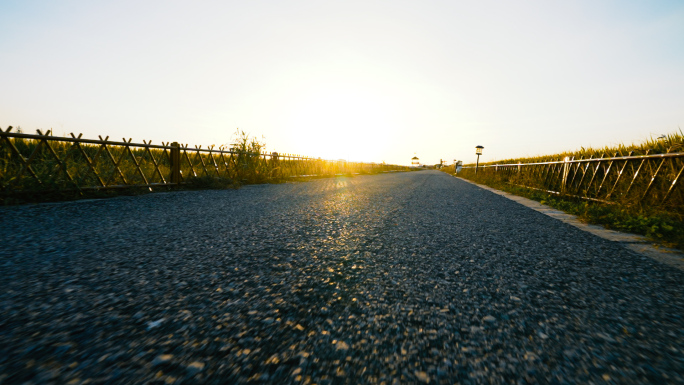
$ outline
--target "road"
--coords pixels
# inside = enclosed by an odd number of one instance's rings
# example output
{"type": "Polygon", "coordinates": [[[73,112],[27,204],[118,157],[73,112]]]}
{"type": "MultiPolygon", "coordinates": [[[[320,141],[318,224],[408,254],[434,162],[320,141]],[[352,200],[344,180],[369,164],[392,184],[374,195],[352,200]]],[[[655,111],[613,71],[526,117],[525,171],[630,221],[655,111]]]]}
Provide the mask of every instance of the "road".
{"type": "Polygon", "coordinates": [[[101,200],[0,208],[0,311],[0,383],[302,383],[625,383],[684,383],[684,272],[659,263],[436,170],[270,185],[252,185],[237,190],[185,191],[101,200]]]}

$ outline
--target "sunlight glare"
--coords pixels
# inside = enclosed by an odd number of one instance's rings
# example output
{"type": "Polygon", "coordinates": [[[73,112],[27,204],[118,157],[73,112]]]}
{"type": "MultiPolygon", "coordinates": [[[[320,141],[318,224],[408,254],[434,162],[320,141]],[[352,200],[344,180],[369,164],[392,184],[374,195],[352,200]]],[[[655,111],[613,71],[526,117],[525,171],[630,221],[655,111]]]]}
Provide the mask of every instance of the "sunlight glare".
{"type": "Polygon", "coordinates": [[[293,106],[289,130],[296,133],[303,149],[307,148],[307,153],[329,159],[344,159],[354,161],[379,161],[378,156],[388,144],[392,132],[396,130],[396,123],[392,117],[391,109],[388,102],[389,98],[372,91],[349,87],[322,87],[313,92],[309,93],[296,100],[293,106]]]}

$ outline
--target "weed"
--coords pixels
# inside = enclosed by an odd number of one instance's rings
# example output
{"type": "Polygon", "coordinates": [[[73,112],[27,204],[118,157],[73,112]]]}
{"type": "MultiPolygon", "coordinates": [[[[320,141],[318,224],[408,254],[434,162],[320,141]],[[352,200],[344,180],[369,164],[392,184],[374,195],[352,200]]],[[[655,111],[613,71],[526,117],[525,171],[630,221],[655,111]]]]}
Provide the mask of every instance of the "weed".
{"type": "Polygon", "coordinates": [[[633,205],[609,204],[584,200],[567,196],[553,194],[510,184],[503,181],[490,178],[480,178],[477,182],[497,189],[528,198],[549,206],[577,216],[582,221],[603,226],[609,229],[643,235],[655,242],[666,246],[684,250],[684,216],[676,211],[667,210],[657,207],[645,205],[633,205]]]}
{"type": "Polygon", "coordinates": [[[180,184],[174,188],[210,189],[236,187],[242,184],[273,183],[317,177],[327,177],[345,174],[372,174],[391,171],[407,171],[408,167],[392,165],[335,161],[265,152],[265,143],[239,130],[234,134],[231,144],[216,149],[212,146],[207,148],[184,146],[175,147],[170,145],[154,146],[150,143],[138,144],[129,141],[115,142],[102,140],[85,142],[70,138],[60,138],[47,135],[31,135],[10,133],[11,127],[0,136],[0,204],[13,204],[25,202],[76,199],[80,197],[104,196],[148,192],[153,189],[169,190],[170,184],[172,151],[179,151],[180,184]]]}
{"type": "Polygon", "coordinates": [[[622,159],[621,156],[655,155],[678,152],[684,150],[684,134],[680,132],[662,136],[658,139],[651,139],[641,144],[623,145],[611,148],[593,149],[582,148],[578,151],[531,158],[510,159],[494,163],[484,163],[485,168],[480,168],[476,175],[474,168],[464,168],[459,176],[489,185],[500,182],[566,194],[566,198],[572,196],[614,203],[623,208],[629,207],[631,211],[639,211],[650,212],[654,211],[672,212],[684,217],[684,188],[682,180],[684,176],[684,157],[659,158],[661,157],[622,159]],[[615,158],[610,160],[575,163],[562,163],[565,158],[569,160],[615,158]],[[556,162],[551,164],[543,162],[556,162]]]}

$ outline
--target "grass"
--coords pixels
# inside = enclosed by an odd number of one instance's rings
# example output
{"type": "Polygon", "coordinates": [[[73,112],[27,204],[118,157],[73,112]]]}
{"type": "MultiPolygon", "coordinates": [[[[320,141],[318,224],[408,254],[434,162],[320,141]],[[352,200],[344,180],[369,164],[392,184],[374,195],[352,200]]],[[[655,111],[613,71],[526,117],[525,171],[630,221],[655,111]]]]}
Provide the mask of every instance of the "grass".
{"type": "MultiPolygon", "coordinates": [[[[167,190],[173,187],[162,185],[170,182],[171,162],[171,150],[120,145],[78,144],[62,140],[49,140],[49,147],[39,139],[29,138],[0,138],[0,204],[12,204],[112,196],[147,193],[153,190],[167,190]],[[141,185],[162,184],[148,188],[141,185]],[[31,169],[25,168],[25,162],[29,163],[31,169]]],[[[389,171],[408,171],[408,167],[382,164],[330,161],[312,158],[265,154],[265,143],[237,130],[230,145],[219,147],[204,147],[202,151],[185,145],[180,152],[181,185],[175,188],[196,189],[212,189],[235,188],[245,184],[274,183],[317,177],[328,177],[338,175],[374,174],[389,171]],[[220,149],[225,150],[230,149],[230,153],[219,154],[220,149]]]]}
{"type": "Polygon", "coordinates": [[[533,190],[504,183],[490,183],[486,184],[494,188],[531,199],[552,207],[577,216],[581,220],[587,223],[601,225],[610,229],[647,236],[652,241],[668,247],[684,250],[684,221],[681,215],[674,213],[657,209],[651,209],[647,207],[611,205],[549,194],[541,191],[533,190]]]}
{"type": "MultiPolygon", "coordinates": [[[[458,176],[504,191],[529,198],[577,216],[585,222],[604,226],[610,229],[644,235],[653,241],[666,246],[684,250],[684,186],[679,183],[665,204],[658,204],[684,163],[681,158],[664,167],[648,193],[646,199],[640,199],[650,181],[651,173],[643,172],[635,180],[631,190],[625,190],[630,179],[625,177],[624,187],[619,184],[623,182],[617,179],[617,172],[608,175],[606,184],[610,186],[615,182],[617,192],[605,203],[581,199],[564,194],[553,194],[522,186],[553,190],[553,184],[547,179],[542,181],[536,173],[509,173],[493,172],[491,168],[479,171],[477,175],[470,169],[462,171],[458,176]]],[[[607,156],[658,154],[677,152],[684,150],[684,134],[680,132],[667,135],[661,139],[650,139],[643,143],[626,146],[607,147],[599,149],[583,148],[577,151],[529,158],[510,159],[486,164],[524,163],[554,161],[569,157],[574,159],[607,156]]],[[[591,191],[585,190],[579,192],[591,197],[591,191]]],[[[453,172],[453,168],[443,170],[453,172]]],[[[629,166],[624,168],[629,172],[629,166]]]]}

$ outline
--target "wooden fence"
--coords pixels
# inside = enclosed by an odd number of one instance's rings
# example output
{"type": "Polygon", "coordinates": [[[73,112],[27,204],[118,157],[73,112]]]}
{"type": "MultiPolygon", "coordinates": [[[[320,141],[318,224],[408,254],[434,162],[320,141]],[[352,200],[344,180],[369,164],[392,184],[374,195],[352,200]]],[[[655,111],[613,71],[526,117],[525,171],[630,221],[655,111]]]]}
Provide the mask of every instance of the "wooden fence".
{"type": "Polygon", "coordinates": [[[591,157],[587,159],[572,159],[568,157],[554,161],[523,163],[491,164],[476,166],[472,165],[464,166],[458,175],[471,179],[485,179],[490,178],[528,188],[542,190],[550,193],[606,203],[617,203],[644,204],[673,209],[679,212],[684,212],[684,193],[679,185],[684,169],[684,152],[657,154],[649,154],[650,150],[642,155],[636,155],[632,151],[626,156],[618,156],[618,152],[611,156],[591,157]]]}
{"type": "Polygon", "coordinates": [[[243,151],[237,148],[190,146],[171,141],[153,145],[152,140],[134,144],[131,140],[113,141],[108,138],[84,139],[82,135],[67,137],[56,137],[38,130],[37,134],[14,133],[10,127],[3,131],[0,127],[0,193],[11,194],[27,192],[74,190],[78,191],[141,187],[149,189],[182,185],[191,182],[195,178],[210,178],[234,181],[240,183],[259,183],[296,177],[407,171],[407,167],[394,165],[325,160],[296,155],[272,153],[268,154],[243,151]]]}

